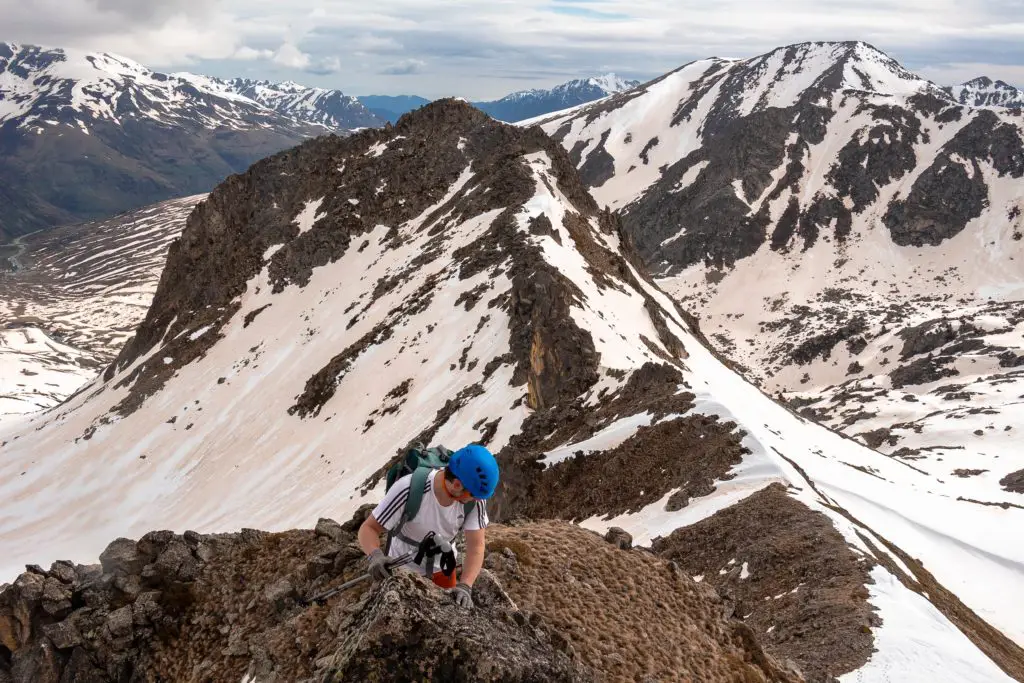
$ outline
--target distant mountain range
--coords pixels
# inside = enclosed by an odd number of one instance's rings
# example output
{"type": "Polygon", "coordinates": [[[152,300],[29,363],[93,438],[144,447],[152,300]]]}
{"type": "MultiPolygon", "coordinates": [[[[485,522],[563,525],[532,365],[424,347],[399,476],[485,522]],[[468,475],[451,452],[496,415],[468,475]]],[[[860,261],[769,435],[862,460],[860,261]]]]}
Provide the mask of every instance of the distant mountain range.
{"type": "Polygon", "coordinates": [[[240,80],[225,81],[189,74],[156,73],[130,60],[109,54],[0,43],[0,207],[0,241],[51,226],[104,217],[162,200],[208,191],[218,182],[270,154],[317,135],[384,124],[356,100],[336,91],[240,80]]]}
{"type": "Polygon", "coordinates": [[[508,122],[517,122],[584,104],[639,86],[640,81],[622,79],[614,74],[608,74],[599,77],[572,80],[549,90],[534,89],[516,92],[495,101],[472,103],[496,119],[508,122]]]}
{"type": "Polygon", "coordinates": [[[430,102],[427,98],[416,96],[391,96],[372,95],[358,97],[359,101],[376,116],[394,124],[404,114],[414,110],[430,102]]]}
{"type": "MultiPolygon", "coordinates": [[[[622,79],[613,73],[597,77],[572,80],[550,89],[533,89],[514,92],[498,100],[472,102],[473,105],[496,119],[508,122],[517,122],[559,111],[590,102],[639,86],[641,81],[622,79]]],[[[359,96],[359,101],[376,115],[393,123],[402,115],[427,104],[430,100],[417,96],[371,96],[359,96]]]]}

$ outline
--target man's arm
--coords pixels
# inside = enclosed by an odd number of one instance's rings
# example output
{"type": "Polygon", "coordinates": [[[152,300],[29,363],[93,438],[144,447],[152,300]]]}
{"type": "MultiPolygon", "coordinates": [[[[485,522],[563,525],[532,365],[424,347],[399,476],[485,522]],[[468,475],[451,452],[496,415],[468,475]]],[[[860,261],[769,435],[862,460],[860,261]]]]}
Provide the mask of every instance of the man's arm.
{"type": "Polygon", "coordinates": [[[386,529],[381,525],[377,521],[372,515],[369,515],[360,527],[358,533],[358,539],[360,547],[367,556],[371,555],[375,549],[380,549],[380,535],[385,533],[386,529]]]}
{"type": "Polygon", "coordinates": [[[485,551],[485,529],[477,530],[464,530],[466,545],[466,555],[464,559],[462,572],[459,578],[460,582],[472,586],[482,569],[485,551]]]}

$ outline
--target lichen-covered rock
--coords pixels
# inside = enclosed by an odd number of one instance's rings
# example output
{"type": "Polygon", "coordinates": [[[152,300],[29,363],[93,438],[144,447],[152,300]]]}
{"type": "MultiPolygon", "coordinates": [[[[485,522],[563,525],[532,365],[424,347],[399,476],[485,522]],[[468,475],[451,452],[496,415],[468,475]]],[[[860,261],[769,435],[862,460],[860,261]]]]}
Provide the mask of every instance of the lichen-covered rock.
{"type": "Polygon", "coordinates": [[[70,649],[82,643],[82,637],[74,623],[71,620],[45,626],[42,630],[46,636],[57,649],[62,650],[70,649]]]}
{"type": "Polygon", "coordinates": [[[112,542],[100,555],[100,561],[104,572],[110,574],[119,572],[124,573],[139,573],[145,564],[145,559],[139,552],[137,545],[134,541],[124,538],[119,538],[112,542]]]}
{"type": "Polygon", "coordinates": [[[322,518],[318,520],[315,529],[315,533],[319,536],[323,536],[330,539],[336,543],[340,544],[346,542],[347,538],[347,534],[339,523],[329,518],[322,518]]]}
{"type": "Polygon", "coordinates": [[[521,624],[511,616],[517,612],[508,597],[491,589],[473,610],[461,609],[444,593],[416,575],[403,572],[390,579],[371,594],[343,625],[344,640],[336,653],[325,660],[316,680],[337,682],[383,680],[399,682],[429,680],[464,681],[592,681],[596,675],[555,647],[548,632],[529,623],[521,624]]]}

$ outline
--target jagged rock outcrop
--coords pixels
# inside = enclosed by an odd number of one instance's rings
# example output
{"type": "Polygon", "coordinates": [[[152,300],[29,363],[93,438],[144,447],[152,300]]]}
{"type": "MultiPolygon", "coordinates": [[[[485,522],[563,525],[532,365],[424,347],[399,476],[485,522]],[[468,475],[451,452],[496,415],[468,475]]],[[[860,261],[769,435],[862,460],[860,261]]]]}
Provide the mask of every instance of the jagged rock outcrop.
{"type": "Polygon", "coordinates": [[[455,681],[620,681],[645,667],[660,680],[752,680],[794,683],[798,680],[765,655],[747,629],[723,617],[718,596],[645,553],[625,551],[604,543],[597,535],[562,523],[528,523],[509,528],[495,527],[485,570],[474,586],[474,610],[458,608],[445,592],[418,576],[401,572],[377,586],[361,585],[318,605],[301,602],[366,570],[363,556],[353,542],[360,513],[344,526],[323,518],[314,530],[271,534],[253,530],[217,535],[149,533],[137,542],[118,538],[104,551],[101,565],[83,566],[58,561],[49,570],[33,567],[0,593],[0,680],[13,683],[224,680],[329,682],[450,680],[455,681]],[[589,635],[565,622],[565,615],[549,609],[560,601],[539,601],[537,595],[561,593],[586,602],[599,613],[625,612],[607,590],[628,579],[652,602],[644,614],[653,628],[677,634],[655,649],[673,653],[670,658],[640,656],[641,669],[609,663],[639,657],[629,633],[597,650],[589,635]],[[569,548],[595,562],[574,567],[575,580],[603,585],[596,593],[570,587],[551,559],[566,552],[565,536],[574,539],[569,548]],[[656,668],[671,662],[678,668],[656,668]]]}

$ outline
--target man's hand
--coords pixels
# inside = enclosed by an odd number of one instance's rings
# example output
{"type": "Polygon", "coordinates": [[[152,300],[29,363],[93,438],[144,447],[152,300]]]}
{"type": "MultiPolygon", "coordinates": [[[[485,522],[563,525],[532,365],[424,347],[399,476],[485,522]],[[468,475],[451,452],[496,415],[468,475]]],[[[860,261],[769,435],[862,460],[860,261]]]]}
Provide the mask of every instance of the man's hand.
{"type": "Polygon", "coordinates": [[[391,570],[387,563],[389,559],[380,548],[375,548],[369,556],[369,564],[368,573],[374,581],[383,581],[391,575],[391,570]]]}
{"type": "Polygon", "coordinates": [[[472,587],[462,582],[458,582],[456,586],[450,591],[457,605],[470,610],[474,605],[472,597],[472,587]]]}

